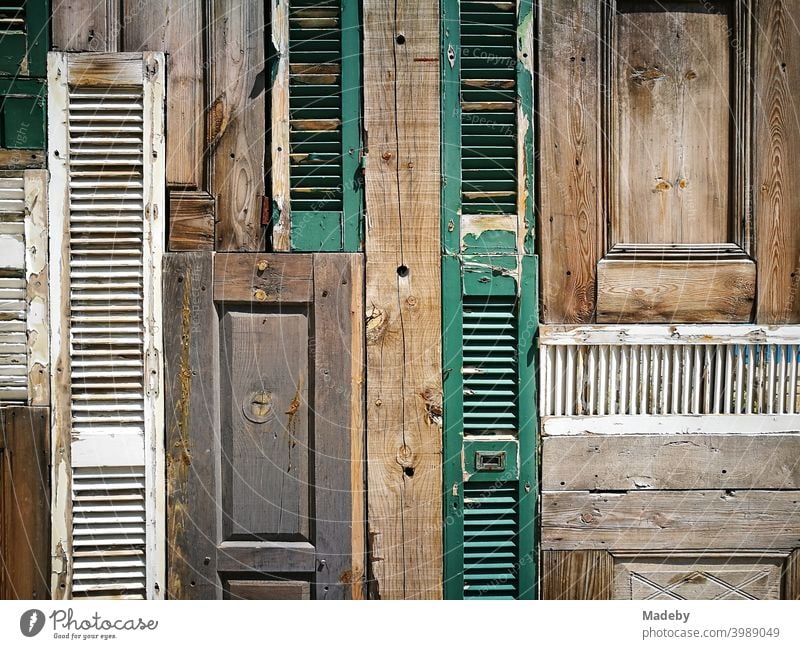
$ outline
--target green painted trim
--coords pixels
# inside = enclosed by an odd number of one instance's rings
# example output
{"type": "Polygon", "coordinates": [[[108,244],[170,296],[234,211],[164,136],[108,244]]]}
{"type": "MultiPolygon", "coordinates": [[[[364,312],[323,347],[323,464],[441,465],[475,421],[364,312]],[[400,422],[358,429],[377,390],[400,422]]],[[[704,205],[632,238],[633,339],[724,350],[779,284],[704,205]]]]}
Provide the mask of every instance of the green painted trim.
{"type": "Polygon", "coordinates": [[[442,206],[442,228],[441,237],[444,254],[458,254],[460,250],[461,162],[461,124],[460,79],[461,56],[459,6],[459,0],[441,0],[441,153],[442,175],[441,200],[442,206]]]}
{"type": "Polygon", "coordinates": [[[337,211],[293,211],[290,226],[290,234],[292,245],[292,250],[303,252],[334,252],[342,250],[342,213],[337,211]]]}
{"type": "Polygon", "coordinates": [[[463,443],[463,381],[462,376],[463,354],[463,330],[461,264],[458,257],[449,255],[442,258],[443,395],[443,452],[444,486],[443,500],[444,538],[444,599],[463,600],[464,585],[463,564],[463,477],[461,466],[463,443]]]}
{"type": "Polygon", "coordinates": [[[533,113],[534,97],[533,80],[531,72],[534,66],[533,37],[532,33],[535,13],[532,0],[518,0],[517,11],[518,36],[517,41],[518,57],[516,65],[516,77],[517,91],[523,115],[527,120],[528,128],[524,135],[525,180],[528,196],[523,214],[517,215],[524,220],[525,232],[522,254],[533,254],[535,229],[534,204],[535,200],[534,189],[534,126],[533,113]],[[527,32],[531,36],[526,41],[524,36],[527,32]]]}
{"type": "Polygon", "coordinates": [[[342,158],[343,190],[343,235],[342,250],[352,252],[361,250],[363,246],[363,181],[361,161],[363,147],[361,135],[361,108],[362,104],[361,89],[361,25],[360,4],[358,0],[341,0],[341,78],[342,158]]]}
{"type": "Polygon", "coordinates": [[[0,95],[7,96],[38,96],[42,98],[46,98],[46,84],[45,79],[19,77],[15,78],[0,77],[0,95]]]}
{"type": "Polygon", "coordinates": [[[539,433],[537,399],[538,322],[539,322],[537,289],[538,285],[538,257],[531,255],[521,257],[522,269],[518,319],[519,441],[520,445],[519,514],[520,525],[519,534],[519,571],[520,599],[535,599],[537,595],[538,520],[537,507],[539,489],[538,478],[539,464],[538,437],[539,433]]]}
{"type": "Polygon", "coordinates": [[[26,10],[28,37],[28,57],[29,75],[33,77],[45,77],[47,72],[47,64],[46,59],[50,41],[50,0],[27,0],[25,4],[26,10]]]}

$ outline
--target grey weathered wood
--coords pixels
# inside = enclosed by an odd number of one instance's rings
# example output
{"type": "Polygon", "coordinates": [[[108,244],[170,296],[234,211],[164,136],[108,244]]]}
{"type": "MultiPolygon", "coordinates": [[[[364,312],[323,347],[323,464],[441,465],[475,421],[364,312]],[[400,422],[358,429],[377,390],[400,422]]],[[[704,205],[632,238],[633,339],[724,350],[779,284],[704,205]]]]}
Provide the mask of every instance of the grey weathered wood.
{"type": "Polygon", "coordinates": [[[317,434],[315,450],[316,465],[314,490],[317,509],[326,513],[316,520],[318,557],[326,562],[315,580],[316,599],[360,598],[360,588],[363,578],[364,513],[363,490],[363,425],[363,285],[362,256],[355,254],[316,254],[314,258],[314,316],[318,324],[315,337],[314,400],[315,415],[319,422],[324,422],[324,434],[317,434]]]}
{"type": "Polygon", "coordinates": [[[784,564],[782,574],[783,585],[781,598],[788,600],[796,600],[800,599],[800,549],[795,549],[787,558],[784,564]]]}
{"type": "Polygon", "coordinates": [[[310,583],[302,581],[267,581],[261,582],[242,580],[232,580],[227,583],[227,590],[230,599],[259,600],[310,600],[310,583]]]}
{"type": "Polygon", "coordinates": [[[593,493],[582,491],[560,492],[545,492],[542,497],[542,549],[598,549],[657,550],[661,549],[738,550],[746,549],[787,550],[800,545],[800,495],[795,491],[704,491],[593,493]]]}
{"type": "Polygon", "coordinates": [[[710,553],[682,555],[674,551],[667,556],[654,556],[650,554],[637,552],[634,556],[614,556],[614,569],[613,599],[622,600],[667,599],[708,600],[772,600],[780,598],[781,586],[781,568],[785,555],[777,554],[735,553],[710,553]]]}
{"type": "Polygon", "coordinates": [[[308,432],[309,384],[308,352],[309,322],[306,314],[290,314],[249,312],[253,307],[249,304],[244,311],[227,311],[221,318],[220,390],[222,443],[223,519],[223,540],[253,536],[310,538],[308,505],[309,501],[308,432]]]}
{"type": "Polygon", "coordinates": [[[544,437],[542,449],[542,488],[547,491],[661,489],[800,489],[800,434],[776,435],[734,433],[727,435],[591,435],[544,437]]]}
{"type": "Polygon", "coordinates": [[[212,253],[169,253],[164,255],[164,303],[165,387],[167,470],[167,507],[168,597],[180,599],[212,599],[217,593],[215,528],[218,505],[214,488],[215,476],[213,457],[217,446],[214,423],[219,417],[217,353],[214,343],[217,319],[212,296],[212,253]]]}
{"type": "Polygon", "coordinates": [[[50,548],[49,412],[47,408],[37,407],[11,406],[0,408],[0,599],[49,599],[50,548]]]}
{"type": "Polygon", "coordinates": [[[211,159],[212,193],[217,194],[216,250],[221,251],[256,251],[264,248],[264,230],[261,225],[261,203],[265,191],[264,176],[266,111],[265,87],[270,75],[264,51],[265,37],[264,3],[247,0],[213,0],[211,4],[210,33],[213,61],[210,76],[212,102],[208,112],[208,148],[211,159]]]}
{"type": "Polygon", "coordinates": [[[109,0],[55,0],[52,4],[52,17],[51,21],[52,41],[54,49],[68,51],[110,52],[118,50],[122,27],[119,23],[119,5],[109,0]]]}
{"type": "Polygon", "coordinates": [[[266,541],[244,541],[223,543],[219,547],[217,561],[217,568],[222,573],[228,572],[281,573],[310,573],[315,571],[318,567],[315,548],[311,543],[304,541],[288,541],[284,542],[266,541]]]}
{"type": "Polygon", "coordinates": [[[542,553],[541,582],[542,586],[541,599],[550,600],[611,600],[614,562],[610,553],[603,550],[573,551],[547,550],[542,553]]]}
{"type": "Polygon", "coordinates": [[[598,91],[600,62],[600,3],[595,0],[555,0],[540,4],[539,77],[541,179],[539,236],[541,241],[542,321],[550,323],[588,323],[593,321],[595,305],[595,274],[597,261],[602,251],[599,196],[600,174],[600,145],[599,141],[600,103],[598,91]]]}
{"type": "Polygon", "coordinates": [[[36,150],[6,149],[0,149],[0,169],[6,170],[15,169],[33,169],[45,167],[46,159],[44,151],[36,150]]]}
{"type": "Polygon", "coordinates": [[[312,256],[308,254],[283,255],[264,253],[254,254],[216,254],[214,265],[214,300],[218,302],[232,302],[275,303],[310,303],[313,299],[313,269],[312,256]]]}

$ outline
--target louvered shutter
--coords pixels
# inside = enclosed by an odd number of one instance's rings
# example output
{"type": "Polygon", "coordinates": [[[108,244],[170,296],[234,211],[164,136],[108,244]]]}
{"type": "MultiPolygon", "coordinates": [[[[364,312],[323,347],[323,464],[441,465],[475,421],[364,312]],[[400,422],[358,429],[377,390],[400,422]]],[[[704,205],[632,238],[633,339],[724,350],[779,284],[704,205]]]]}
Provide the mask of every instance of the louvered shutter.
{"type": "Polygon", "coordinates": [[[51,284],[54,377],[53,384],[54,486],[54,592],[60,597],[92,597],[157,598],[163,596],[164,556],[163,501],[164,474],[161,315],[161,260],[164,238],[164,56],[153,53],[94,55],[52,53],[49,62],[49,161],[51,169],[51,249],[53,278],[51,284]]]}
{"type": "Polygon", "coordinates": [[[0,0],[0,148],[23,149],[44,147],[44,94],[45,59],[48,46],[48,0],[0,0]]]}
{"type": "Polygon", "coordinates": [[[35,405],[47,405],[49,391],[47,370],[49,363],[47,341],[46,275],[42,274],[46,265],[46,172],[42,170],[0,172],[0,403],[7,402],[35,405]]]}
{"type": "Polygon", "coordinates": [[[361,248],[362,183],[359,173],[361,157],[360,117],[360,21],[358,1],[353,0],[280,0],[273,12],[273,46],[276,52],[275,76],[272,95],[272,153],[274,250],[317,251],[355,251],[361,248]]]}
{"type": "Polygon", "coordinates": [[[444,342],[445,504],[445,596],[450,599],[494,598],[511,599],[535,597],[534,529],[537,483],[534,342],[537,327],[536,258],[531,254],[531,149],[530,3],[452,0],[443,4],[443,107],[442,124],[444,186],[442,196],[444,342]]]}

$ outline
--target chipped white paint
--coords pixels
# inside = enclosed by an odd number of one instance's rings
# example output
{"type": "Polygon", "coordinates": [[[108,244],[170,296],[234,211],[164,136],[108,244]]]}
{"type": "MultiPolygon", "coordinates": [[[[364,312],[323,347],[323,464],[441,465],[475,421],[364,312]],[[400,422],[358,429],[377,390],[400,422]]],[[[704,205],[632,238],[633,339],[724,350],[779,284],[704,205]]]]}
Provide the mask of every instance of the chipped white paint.
{"type": "Polygon", "coordinates": [[[164,596],[165,549],[161,271],[165,212],[164,92],[164,55],[153,53],[105,55],[101,61],[81,55],[52,54],[49,61],[51,200],[51,295],[54,486],[54,592],[59,597],[114,596],[160,598],[164,596]],[[130,511],[123,501],[138,493],[130,511]],[[102,512],[95,496],[103,499],[102,512]],[[97,523],[105,517],[109,526],[97,523]]]}

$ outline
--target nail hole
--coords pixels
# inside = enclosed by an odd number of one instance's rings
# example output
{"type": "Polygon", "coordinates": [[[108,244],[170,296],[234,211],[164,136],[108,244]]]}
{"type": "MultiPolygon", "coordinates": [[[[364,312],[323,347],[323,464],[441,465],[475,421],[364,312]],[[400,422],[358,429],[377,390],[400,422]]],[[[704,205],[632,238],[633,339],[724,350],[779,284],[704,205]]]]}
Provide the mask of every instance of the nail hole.
{"type": "Polygon", "coordinates": [[[405,265],[401,265],[397,268],[397,272],[398,276],[403,277],[407,277],[409,273],[409,268],[405,265]]]}
{"type": "Polygon", "coordinates": [[[329,293],[328,292],[327,290],[323,290],[322,295],[322,297],[327,297],[329,293]]]}
{"type": "Polygon", "coordinates": [[[410,478],[414,476],[415,471],[413,467],[404,467],[403,471],[406,476],[410,478]]]}
{"type": "Polygon", "coordinates": [[[398,34],[396,37],[396,43],[399,45],[403,45],[405,42],[405,36],[402,34],[398,34]]]}
{"type": "Polygon", "coordinates": [[[722,469],[722,474],[726,474],[727,472],[727,470],[726,469],[722,469]]]}
{"type": "Polygon", "coordinates": [[[567,270],[569,271],[566,271],[566,275],[569,276],[571,276],[572,272],[571,274],[571,271],[567,270]]]}

